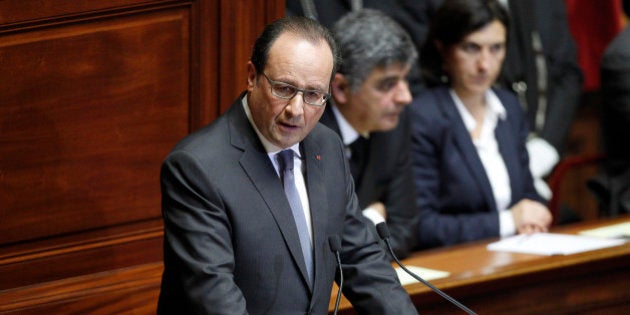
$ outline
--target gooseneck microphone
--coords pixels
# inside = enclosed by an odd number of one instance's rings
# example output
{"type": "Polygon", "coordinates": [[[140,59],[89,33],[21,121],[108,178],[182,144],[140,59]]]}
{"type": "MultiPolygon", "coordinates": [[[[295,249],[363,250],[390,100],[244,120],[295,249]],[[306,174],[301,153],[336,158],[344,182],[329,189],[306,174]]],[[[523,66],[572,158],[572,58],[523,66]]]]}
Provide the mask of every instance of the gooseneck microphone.
{"type": "Polygon", "coordinates": [[[341,243],[340,239],[338,235],[331,235],[328,239],[331,251],[335,253],[338,267],[339,267],[340,280],[334,308],[334,314],[337,314],[341,296],[343,284],[343,274],[340,256],[341,247],[341,243]]]}
{"type": "Polygon", "coordinates": [[[477,314],[456,300],[440,290],[439,289],[406,268],[399,260],[395,254],[392,248],[389,240],[390,234],[389,230],[385,222],[382,222],[378,224],[377,223],[376,228],[380,238],[384,241],[391,255],[394,259],[397,264],[407,273],[420,282],[427,286],[435,292],[470,315],[477,315],[477,314]]]}

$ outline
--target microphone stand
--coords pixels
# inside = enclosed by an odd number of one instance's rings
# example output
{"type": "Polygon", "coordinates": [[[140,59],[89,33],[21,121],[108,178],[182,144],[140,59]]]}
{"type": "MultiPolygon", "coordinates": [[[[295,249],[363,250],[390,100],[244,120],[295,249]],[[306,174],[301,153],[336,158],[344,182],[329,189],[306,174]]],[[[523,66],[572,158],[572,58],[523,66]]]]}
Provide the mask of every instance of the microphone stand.
{"type": "Polygon", "coordinates": [[[435,292],[470,315],[477,315],[476,313],[467,307],[434,286],[430,283],[409,270],[402,264],[395,254],[393,250],[389,240],[390,234],[385,222],[382,222],[376,225],[377,231],[379,235],[383,240],[387,246],[389,252],[394,259],[397,264],[407,273],[420,282],[427,286],[435,292]]]}
{"type": "Polygon", "coordinates": [[[342,291],[343,283],[343,273],[340,256],[341,247],[341,243],[339,238],[337,235],[329,236],[329,243],[331,250],[335,253],[337,262],[339,268],[340,280],[334,308],[334,315],[337,315],[339,305],[342,291]]]}

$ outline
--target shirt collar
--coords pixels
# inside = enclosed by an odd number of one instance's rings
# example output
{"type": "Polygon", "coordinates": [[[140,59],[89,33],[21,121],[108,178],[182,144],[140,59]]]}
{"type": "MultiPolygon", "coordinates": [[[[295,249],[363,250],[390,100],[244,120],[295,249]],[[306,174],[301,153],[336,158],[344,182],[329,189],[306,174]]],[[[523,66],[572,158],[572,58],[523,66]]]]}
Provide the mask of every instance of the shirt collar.
{"type": "MultiPolygon", "coordinates": [[[[253,120],[247,99],[247,94],[242,99],[242,105],[247,116],[248,120],[254,129],[258,137],[262,143],[267,153],[271,156],[283,150],[283,149],[273,144],[262,135],[253,120]]],[[[293,150],[296,155],[301,158],[299,147],[299,142],[287,149],[293,150]]]]}
{"type": "MultiPolygon", "coordinates": [[[[359,132],[354,129],[339,110],[331,99],[331,107],[338,124],[343,142],[345,145],[349,145],[359,138],[361,136],[359,132]]],[[[369,133],[368,136],[369,138],[369,133]]]]}
{"type": "MultiPolygon", "coordinates": [[[[486,104],[486,116],[491,116],[503,120],[506,118],[506,111],[500,100],[496,94],[492,89],[488,89],[485,94],[486,104]]],[[[476,122],[465,106],[461,100],[454,91],[453,89],[449,89],[449,92],[464,123],[468,131],[474,130],[476,126],[476,122]]]]}

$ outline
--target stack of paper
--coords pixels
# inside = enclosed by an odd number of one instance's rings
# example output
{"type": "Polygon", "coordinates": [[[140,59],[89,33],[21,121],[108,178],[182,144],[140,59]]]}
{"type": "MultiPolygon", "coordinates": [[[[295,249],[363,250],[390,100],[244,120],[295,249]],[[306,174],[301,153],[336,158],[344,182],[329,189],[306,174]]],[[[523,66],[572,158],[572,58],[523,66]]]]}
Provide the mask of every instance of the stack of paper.
{"type": "Polygon", "coordinates": [[[582,231],[578,234],[589,236],[607,238],[630,238],[630,222],[626,222],[624,223],[616,224],[594,229],[582,231]]]}
{"type": "Polygon", "coordinates": [[[537,233],[529,235],[518,235],[506,238],[494,243],[488,244],[487,249],[495,251],[502,251],[543,255],[566,255],[620,245],[626,242],[622,239],[607,239],[579,235],[557,234],[551,233],[537,233]]]}
{"type": "MultiPolygon", "coordinates": [[[[447,277],[451,274],[449,272],[430,269],[420,267],[412,266],[406,266],[406,268],[417,275],[424,280],[428,281],[441,278],[447,277]]],[[[419,282],[414,278],[408,274],[403,270],[397,266],[395,269],[398,276],[399,280],[403,286],[409,284],[419,282]]]]}

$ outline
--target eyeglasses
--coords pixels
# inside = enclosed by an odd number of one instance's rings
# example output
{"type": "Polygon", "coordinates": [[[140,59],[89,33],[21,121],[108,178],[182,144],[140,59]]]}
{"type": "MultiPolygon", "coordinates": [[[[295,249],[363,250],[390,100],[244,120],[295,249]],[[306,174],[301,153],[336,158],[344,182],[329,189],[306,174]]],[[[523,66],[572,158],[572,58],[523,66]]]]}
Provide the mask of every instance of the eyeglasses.
{"type": "Polygon", "coordinates": [[[271,87],[271,91],[272,95],[282,99],[292,99],[298,92],[302,92],[302,97],[304,102],[310,105],[317,106],[324,106],[326,102],[330,97],[330,94],[321,91],[315,90],[301,89],[294,86],[290,84],[278,81],[271,80],[263,71],[262,74],[268,81],[271,87]]]}

